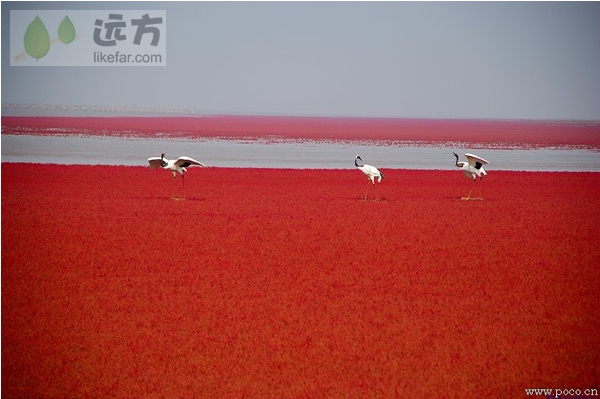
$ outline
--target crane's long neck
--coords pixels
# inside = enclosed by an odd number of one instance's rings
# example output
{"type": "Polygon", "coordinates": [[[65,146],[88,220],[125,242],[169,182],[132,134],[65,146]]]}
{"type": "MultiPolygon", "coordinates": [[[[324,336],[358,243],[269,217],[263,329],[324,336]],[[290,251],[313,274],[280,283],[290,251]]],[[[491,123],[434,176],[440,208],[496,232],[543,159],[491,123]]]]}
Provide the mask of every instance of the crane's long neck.
{"type": "Polygon", "coordinates": [[[167,162],[164,158],[164,154],[165,153],[161,154],[161,165],[162,167],[166,167],[167,166],[167,162]]]}
{"type": "Polygon", "coordinates": [[[361,167],[365,165],[361,163],[360,165],[358,162],[358,158],[359,160],[358,156],[356,159],[355,157],[355,166],[357,167],[361,167]]]}
{"type": "Polygon", "coordinates": [[[459,162],[458,164],[459,159],[458,155],[455,153],[453,153],[456,158],[456,163],[454,164],[458,167],[460,167],[459,162]]]}

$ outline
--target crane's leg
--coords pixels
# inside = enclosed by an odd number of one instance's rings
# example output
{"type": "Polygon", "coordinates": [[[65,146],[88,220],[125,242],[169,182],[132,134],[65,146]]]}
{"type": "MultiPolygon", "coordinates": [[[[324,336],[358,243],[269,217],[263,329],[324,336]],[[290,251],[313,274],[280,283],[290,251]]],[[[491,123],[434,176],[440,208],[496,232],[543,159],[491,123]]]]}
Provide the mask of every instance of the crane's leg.
{"type": "Polygon", "coordinates": [[[183,196],[184,201],[185,199],[185,193],[184,174],[182,174],[182,180],[183,196]]]}
{"type": "Polygon", "coordinates": [[[375,201],[379,201],[380,199],[378,194],[377,185],[374,183],[373,182],[375,193],[375,201]]]}
{"type": "Polygon", "coordinates": [[[479,196],[475,199],[482,200],[483,200],[482,195],[482,179],[480,178],[478,186],[479,188],[479,196]]]}
{"type": "Polygon", "coordinates": [[[171,199],[176,199],[175,194],[175,184],[176,176],[173,177],[172,191],[172,195],[171,199]]]}
{"type": "Polygon", "coordinates": [[[367,189],[365,193],[365,196],[363,200],[366,201],[367,201],[369,191],[371,186],[371,182],[370,179],[367,179],[367,185],[368,183],[367,189]]]}
{"type": "Polygon", "coordinates": [[[473,182],[471,186],[470,190],[467,196],[466,197],[462,197],[461,200],[470,200],[471,198],[471,193],[473,189],[474,183],[475,185],[475,180],[473,180],[473,182]]]}
{"type": "Polygon", "coordinates": [[[479,184],[476,183],[477,179],[473,180],[473,183],[469,192],[468,196],[466,197],[460,198],[463,200],[483,200],[481,192],[481,178],[479,184]],[[478,187],[479,192],[479,196],[477,197],[471,197],[471,194],[473,190],[475,187],[476,184],[478,187]]]}

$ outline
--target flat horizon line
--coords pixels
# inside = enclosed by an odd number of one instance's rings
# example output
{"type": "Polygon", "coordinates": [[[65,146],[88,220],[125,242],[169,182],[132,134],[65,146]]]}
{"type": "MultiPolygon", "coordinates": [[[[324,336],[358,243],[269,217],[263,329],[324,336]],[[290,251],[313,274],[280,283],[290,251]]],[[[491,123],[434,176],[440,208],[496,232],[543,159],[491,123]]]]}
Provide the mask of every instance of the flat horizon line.
{"type": "Polygon", "coordinates": [[[394,117],[372,116],[333,116],[299,115],[263,114],[229,114],[225,113],[205,114],[182,114],[178,115],[166,114],[136,114],[118,115],[113,114],[104,115],[1,115],[1,118],[70,118],[74,119],[101,118],[113,119],[120,118],[147,119],[163,118],[166,119],[191,119],[214,118],[242,118],[257,119],[261,118],[282,119],[327,120],[359,120],[400,121],[448,121],[467,122],[471,121],[476,122],[501,122],[566,123],[586,123],[596,125],[600,125],[600,119],[567,119],[503,118],[495,118],[491,117],[481,118],[453,117],[394,117]]]}

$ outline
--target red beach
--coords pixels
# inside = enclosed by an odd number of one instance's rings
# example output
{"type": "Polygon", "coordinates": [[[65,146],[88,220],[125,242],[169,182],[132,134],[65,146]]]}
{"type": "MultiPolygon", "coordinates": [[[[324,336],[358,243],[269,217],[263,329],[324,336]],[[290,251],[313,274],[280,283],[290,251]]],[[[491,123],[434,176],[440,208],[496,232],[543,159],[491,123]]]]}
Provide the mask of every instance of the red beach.
{"type": "Polygon", "coordinates": [[[381,201],[361,201],[367,183],[360,171],[204,168],[191,169],[186,180],[186,201],[170,201],[171,176],[139,167],[2,164],[2,394],[7,397],[398,397],[521,397],[529,387],[596,387],[599,380],[600,320],[596,297],[600,284],[600,225],[600,175],[596,173],[535,173],[495,172],[487,177],[482,201],[460,201],[470,184],[459,171],[388,170],[379,190],[381,201]]]}

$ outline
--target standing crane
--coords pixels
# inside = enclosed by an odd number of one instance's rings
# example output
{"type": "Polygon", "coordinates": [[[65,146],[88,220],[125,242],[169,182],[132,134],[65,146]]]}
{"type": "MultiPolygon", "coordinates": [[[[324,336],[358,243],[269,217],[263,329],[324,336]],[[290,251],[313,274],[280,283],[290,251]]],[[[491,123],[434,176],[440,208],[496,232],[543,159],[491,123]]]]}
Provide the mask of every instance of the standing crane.
{"type": "Polygon", "coordinates": [[[482,166],[490,163],[488,161],[475,155],[469,153],[465,153],[465,157],[467,158],[467,162],[459,161],[459,156],[455,153],[453,153],[456,158],[456,164],[457,169],[462,170],[467,178],[473,178],[473,185],[469,193],[466,197],[462,197],[461,200],[482,200],[480,187],[480,196],[472,198],[471,193],[478,176],[481,182],[483,176],[488,174],[487,173],[482,166]]]}
{"type": "Polygon", "coordinates": [[[371,165],[365,164],[362,161],[362,159],[358,154],[355,158],[355,166],[362,172],[367,176],[369,185],[367,189],[364,200],[366,201],[369,190],[372,184],[375,189],[376,200],[379,200],[375,183],[375,178],[377,178],[380,184],[384,176],[382,172],[381,172],[375,167],[371,165]],[[359,165],[359,160],[361,161],[359,165]]]}
{"type": "Polygon", "coordinates": [[[159,167],[171,171],[174,179],[173,182],[173,192],[172,199],[180,199],[175,197],[175,180],[178,172],[182,177],[183,199],[185,199],[185,193],[184,174],[188,170],[186,168],[193,165],[205,167],[206,165],[189,157],[185,156],[181,156],[176,160],[169,160],[164,157],[164,153],[159,157],[152,157],[148,159],[150,169],[153,170],[159,167]]]}

